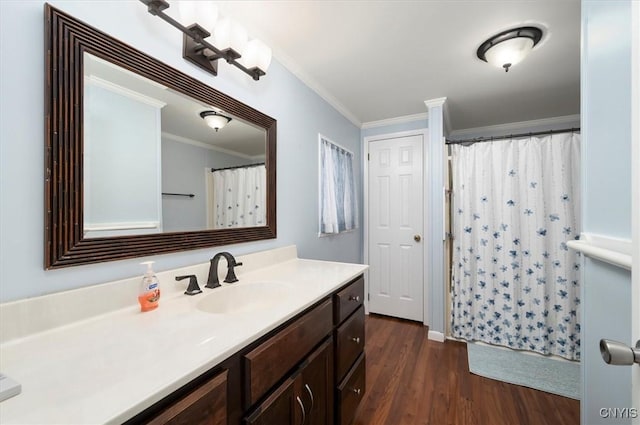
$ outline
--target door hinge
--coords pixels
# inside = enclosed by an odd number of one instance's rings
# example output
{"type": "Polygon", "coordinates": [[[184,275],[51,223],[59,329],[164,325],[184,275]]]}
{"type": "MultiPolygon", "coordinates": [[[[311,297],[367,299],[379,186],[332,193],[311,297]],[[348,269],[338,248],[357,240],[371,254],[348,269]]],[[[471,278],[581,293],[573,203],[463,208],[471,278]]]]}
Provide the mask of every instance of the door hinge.
{"type": "Polygon", "coordinates": [[[367,156],[367,160],[370,160],[370,155],[368,152],[367,156]]]}
{"type": "Polygon", "coordinates": [[[370,298],[370,293],[367,293],[367,299],[369,302],[370,298]]]}

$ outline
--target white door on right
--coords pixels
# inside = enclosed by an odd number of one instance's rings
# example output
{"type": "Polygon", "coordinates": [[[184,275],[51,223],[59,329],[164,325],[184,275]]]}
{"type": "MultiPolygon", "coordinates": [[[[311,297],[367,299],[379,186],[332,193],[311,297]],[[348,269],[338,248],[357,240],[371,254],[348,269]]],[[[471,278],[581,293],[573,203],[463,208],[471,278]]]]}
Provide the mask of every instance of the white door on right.
{"type": "Polygon", "coordinates": [[[423,269],[424,265],[423,216],[423,135],[411,135],[370,141],[368,145],[369,156],[368,169],[368,217],[369,289],[369,312],[376,313],[423,322],[423,269]]]}

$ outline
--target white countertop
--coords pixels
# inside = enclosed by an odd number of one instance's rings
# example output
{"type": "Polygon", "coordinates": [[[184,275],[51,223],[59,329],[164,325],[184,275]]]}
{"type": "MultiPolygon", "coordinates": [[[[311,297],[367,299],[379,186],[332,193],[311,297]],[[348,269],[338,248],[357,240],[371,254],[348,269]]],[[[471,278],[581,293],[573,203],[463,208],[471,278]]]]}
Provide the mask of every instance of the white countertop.
{"type": "Polygon", "coordinates": [[[295,258],[239,275],[241,281],[232,285],[250,285],[259,282],[279,282],[290,286],[290,292],[275,306],[242,313],[214,314],[202,312],[195,307],[198,302],[221,288],[211,289],[204,288],[205,281],[198,279],[204,294],[188,296],[176,291],[162,295],[158,309],[145,313],[133,306],[6,342],[0,345],[0,371],[22,385],[22,393],[0,403],[0,424],[80,424],[121,423],[158,401],[318,301],[366,270],[364,265],[309,260],[295,258]]]}

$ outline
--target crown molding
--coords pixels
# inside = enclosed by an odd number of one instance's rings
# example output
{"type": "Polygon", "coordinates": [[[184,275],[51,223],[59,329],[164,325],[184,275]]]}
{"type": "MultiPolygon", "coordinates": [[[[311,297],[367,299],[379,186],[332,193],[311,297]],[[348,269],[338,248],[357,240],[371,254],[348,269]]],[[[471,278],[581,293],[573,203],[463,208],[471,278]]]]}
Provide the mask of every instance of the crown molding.
{"type": "MultiPolygon", "coordinates": [[[[261,31],[254,27],[252,31],[253,36],[260,39],[272,49],[272,62],[275,61],[285,69],[296,77],[331,106],[339,113],[359,129],[363,123],[345,106],[339,101],[322,85],[302,69],[300,65],[280,49],[279,50],[274,42],[261,31]]],[[[233,16],[233,10],[230,10],[226,4],[219,4],[220,11],[225,15],[229,16],[233,16]]]]}
{"type": "Polygon", "coordinates": [[[436,98],[424,101],[425,105],[429,108],[440,106],[444,105],[446,101],[447,97],[439,97],[441,98],[436,98]]]}
{"type": "MultiPolygon", "coordinates": [[[[342,115],[358,128],[361,128],[362,123],[356,116],[331,94],[324,87],[308,74],[292,59],[282,52],[273,48],[273,58],[277,60],[286,70],[292,74],[324,100],[338,112],[342,115]]],[[[273,46],[273,44],[268,45],[273,46]]]]}
{"type": "Polygon", "coordinates": [[[558,128],[569,126],[575,126],[576,122],[580,123],[580,114],[570,115],[518,122],[509,123],[480,127],[470,128],[458,130],[454,130],[449,133],[449,137],[453,139],[458,138],[462,138],[473,135],[478,135],[487,134],[485,135],[507,134],[530,129],[534,127],[554,127],[558,128]]]}
{"type": "Polygon", "coordinates": [[[227,154],[250,160],[254,160],[254,156],[244,154],[231,150],[223,148],[218,147],[210,144],[198,141],[188,138],[170,133],[166,132],[162,132],[161,136],[169,140],[170,140],[195,146],[211,150],[227,154]]]}
{"type": "Polygon", "coordinates": [[[102,88],[109,91],[150,106],[155,108],[160,109],[167,105],[167,103],[157,99],[140,93],[94,75],[86,75],[84,78],[85,85],[91,85],[102,88]]]}
{"type": "Polygon", "coordinates": [[[399,124],[416,121],[425,120],[429,117],[427,113],[419,113],[417,114],[407,115],[398,117],[380,120],[367,122],[363,123],[361,127],[363,129],[382,127],[397,124],[399,124]]]}

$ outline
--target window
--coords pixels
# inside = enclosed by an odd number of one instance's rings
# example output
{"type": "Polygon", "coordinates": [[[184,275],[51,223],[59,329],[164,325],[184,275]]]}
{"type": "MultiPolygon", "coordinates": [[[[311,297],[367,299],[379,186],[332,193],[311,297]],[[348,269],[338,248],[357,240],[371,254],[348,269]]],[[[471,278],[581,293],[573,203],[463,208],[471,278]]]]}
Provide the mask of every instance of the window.
{"type": "Polygon", "coordinates": [[[358,228],[358,221],[357,200],[353,167],[353,153],[332,142],[319,134],[320,156],[320,235],[338,234],[358,228]]]}

